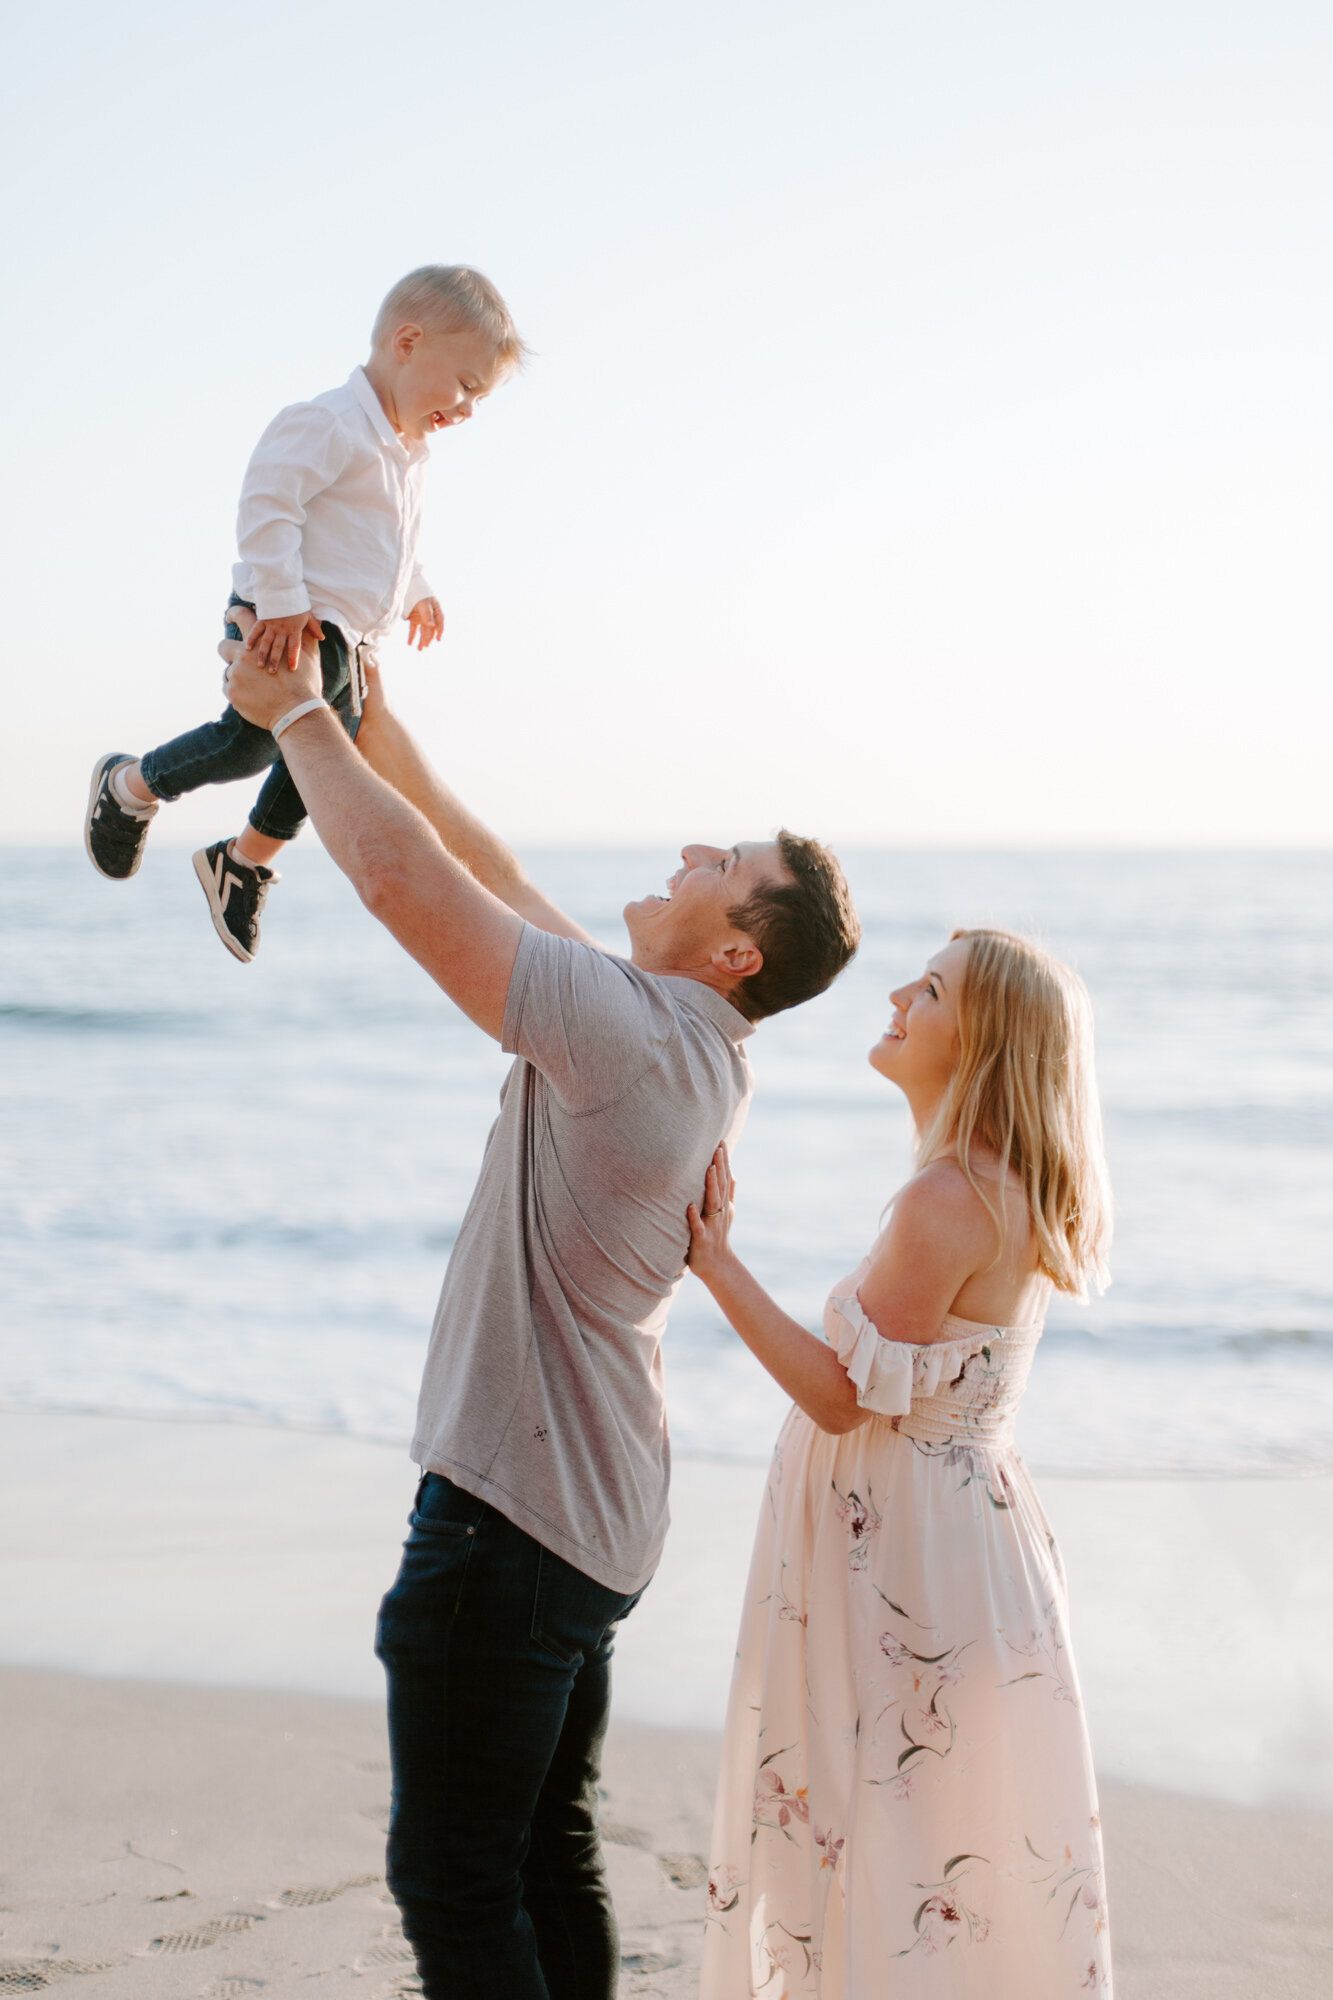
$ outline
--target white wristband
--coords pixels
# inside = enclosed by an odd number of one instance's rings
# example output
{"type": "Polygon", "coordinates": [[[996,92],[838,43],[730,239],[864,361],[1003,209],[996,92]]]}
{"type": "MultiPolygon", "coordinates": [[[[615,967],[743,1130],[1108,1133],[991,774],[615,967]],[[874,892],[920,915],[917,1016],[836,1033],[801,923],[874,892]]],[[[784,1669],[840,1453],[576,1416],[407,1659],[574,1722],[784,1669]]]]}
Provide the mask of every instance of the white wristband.
{"type": "Polygon", "coordinates": [[[320,708],[327,707],[328,703],[321,697],[310,699],[288,711],[276,722],[271,727],[270,733],[275,740],[281,737],[284,731],[298,720],[320,708]]]}

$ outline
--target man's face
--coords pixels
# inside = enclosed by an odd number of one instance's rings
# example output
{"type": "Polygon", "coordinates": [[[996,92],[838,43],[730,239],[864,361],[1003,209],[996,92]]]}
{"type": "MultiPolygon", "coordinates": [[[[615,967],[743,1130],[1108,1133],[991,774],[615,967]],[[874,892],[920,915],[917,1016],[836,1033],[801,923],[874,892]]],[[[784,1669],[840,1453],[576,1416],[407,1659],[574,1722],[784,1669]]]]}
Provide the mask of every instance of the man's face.
{"type": "Polygon", "coordinates": [[[780,884],[789,878],[775,842],[745,842],[728,849],[699,844],[688,845],[681,850],[681,865],[669,879],[666,895],[649,895],[626,906],[623,915],[631,939],[631,961],[646,971],[689,975],[721,970],[714,957],[742,940],[727,914],[762,886],[780,884]]]}

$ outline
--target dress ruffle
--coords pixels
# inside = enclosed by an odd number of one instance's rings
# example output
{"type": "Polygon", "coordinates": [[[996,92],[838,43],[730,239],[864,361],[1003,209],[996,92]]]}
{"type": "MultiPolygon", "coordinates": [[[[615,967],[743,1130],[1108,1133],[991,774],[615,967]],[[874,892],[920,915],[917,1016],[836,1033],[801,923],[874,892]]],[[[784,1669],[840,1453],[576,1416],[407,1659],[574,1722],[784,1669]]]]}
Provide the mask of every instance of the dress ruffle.
{"type": "Polygon", "coordinates": [[[934,1396],[957,1377],[967,1360],[995,1342],[1001,1330],[980,1324],[963,1336],[924,1345],[885,1340],[865,1313],[855,1288],[845,1294],[835,1292],[829,1297],[825,1312],[825,1333],[856,1388],[859,1406],[884,1416],[908,1415],[913,1401],[934,1396]]]}

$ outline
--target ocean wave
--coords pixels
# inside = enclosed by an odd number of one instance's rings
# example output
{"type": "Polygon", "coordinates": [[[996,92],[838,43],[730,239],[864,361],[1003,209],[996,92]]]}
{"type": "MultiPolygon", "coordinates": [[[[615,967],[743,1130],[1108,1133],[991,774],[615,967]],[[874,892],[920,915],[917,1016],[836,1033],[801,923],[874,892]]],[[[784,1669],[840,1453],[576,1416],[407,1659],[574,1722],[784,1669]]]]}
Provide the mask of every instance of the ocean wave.
{"type": "Polygon", "coordinates": [[[0,1002],[0,1023],[10,1023],[20,1029],[80,1035],[92,1033],[160,1036],[164,1034],[199,1035],[208,1032],[212,1018],[203,1014],[164,1010],[98,1009],[47,1004],[0,1002]]]}
{"type": "MultiPolygon", "coordinates": [[[[1242,1480],[1308,1480],[1333,1476],[1333,1454],[1325,1444],[1313,1440],[1276,1449],[1256,1444],[1254,1449],[1222,1454],[1202,1448],[1194,1452],[1166,1449],[1140,1453],[1091,1448],[1075,1459],[1040,1447],[1022,1453],[1029,1470],[1039,1480],[1212,1482],[1242,1480]]],[[[408,1452],[411,1434],[409,1424],[267,1409],[253,1402],[217,1401],[169,1406],[48,1396],[0,1396],[0,1416],[37,1419],[66,1418],[160,1424],[210,1425],[304,1435],[340,1437],[366,1447],[408,1452]]],[[[673,1442],[673,1459],[728,1465],[768,1464],[771,1447],[748,1443],[734,1450],[691,1443],[687,1439],[673,1442]]]]}

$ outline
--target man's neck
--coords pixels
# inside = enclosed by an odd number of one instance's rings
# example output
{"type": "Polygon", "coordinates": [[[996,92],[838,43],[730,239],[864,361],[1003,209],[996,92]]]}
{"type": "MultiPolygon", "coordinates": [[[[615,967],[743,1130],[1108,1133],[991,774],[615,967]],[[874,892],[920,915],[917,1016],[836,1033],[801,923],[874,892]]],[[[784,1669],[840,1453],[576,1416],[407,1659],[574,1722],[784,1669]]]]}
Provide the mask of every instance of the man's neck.
{"type": "Polygon", "coordinates": [[[658,977],[686,979],[706,987],[725,1001],[745,1020],[751,1019],[738,998],[745,981],[729,978],[710,963],[686,965],[644,965],[631,953],[629,961],[639,969],[658,977]]]}

